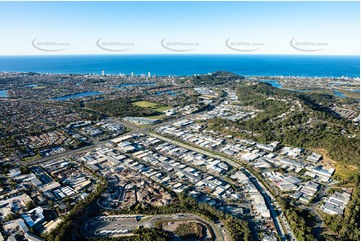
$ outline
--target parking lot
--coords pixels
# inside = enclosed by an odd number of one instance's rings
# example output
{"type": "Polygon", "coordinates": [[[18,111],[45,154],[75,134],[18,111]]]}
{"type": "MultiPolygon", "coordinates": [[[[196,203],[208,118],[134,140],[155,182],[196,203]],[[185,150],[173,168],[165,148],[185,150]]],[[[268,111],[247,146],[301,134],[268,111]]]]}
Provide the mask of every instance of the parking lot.
{"type": "Polygon", "coordinates": [[[81,231],[84,237],[90,238],[93,237],[100,237],[123,236],[130,236],[135,229],[140,228],[150,228],[154,227],[157,221],[170,221],[174,222],[189,221],[197,221],[205,225],[207,224],[212,231],[211,233],[215,234],[217,240],[224,240],[226,231],[221,231],[225,228],[216,228],[215,225],[203,219],[196,215],[190,214],[157,215],[128,215],[122,214],[124,215],[99,216],[90,218],[84,222],[81,226],[81,231]]]}
{"type": "Polygon", "coordinates": [[[84,236],[89,237],[120,235],[130,234],[135,229],[145,226],[145,222],[141,220],[145,217],[141,215],[114,215],[112,216],[99,216],[91,218],[86,221],[82,224],[82,228],[81,230],[84,236]]]}

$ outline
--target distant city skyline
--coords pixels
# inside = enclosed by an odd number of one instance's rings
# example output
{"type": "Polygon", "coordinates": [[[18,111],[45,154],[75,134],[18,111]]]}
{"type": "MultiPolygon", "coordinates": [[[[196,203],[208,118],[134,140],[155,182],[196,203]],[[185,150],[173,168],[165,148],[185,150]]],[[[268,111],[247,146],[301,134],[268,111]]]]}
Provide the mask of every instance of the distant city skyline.
{"type": "Polygon", "coordinates": [[[257,54],[336,55],[360,55],[360,2],[354,2],[0,2],[0,19],[3,34],[0,40],[0,55],[43,55],[110,54],[257,54]]]}

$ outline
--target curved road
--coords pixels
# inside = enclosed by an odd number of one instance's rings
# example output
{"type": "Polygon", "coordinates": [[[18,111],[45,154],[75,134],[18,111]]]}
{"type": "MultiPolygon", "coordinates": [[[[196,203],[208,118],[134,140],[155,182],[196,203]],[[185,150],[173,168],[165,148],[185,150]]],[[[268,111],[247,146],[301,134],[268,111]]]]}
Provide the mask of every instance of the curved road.
{"type": "Polygon", "coordinates": [[[222,230],[222,228],[217,226],[213,223],[197,215],[188,213],[181,213],[177,214],[142,215],[138,214],[122,214],[106,216],[99,216],[90,218],[83,223],[81,227],[82,233],[84,236],[89,237],[96,236],[95,232],[102,228],[105,230],[120,229],[120,228],[132,230],[138,228],[139,226],[148,227],[155,227],[155,222],[158,221],[165,220],[180,221],[195,220],[207,225],[212,230],[211,232],[215,237],[214,239],[218,241],[224,241],[228,239],[228,237],[225,230],[222,230]],[[141,218],[139,221],[134,218],[141,218]],[[120,216],[124,218],[116,218],[120,216]]]}

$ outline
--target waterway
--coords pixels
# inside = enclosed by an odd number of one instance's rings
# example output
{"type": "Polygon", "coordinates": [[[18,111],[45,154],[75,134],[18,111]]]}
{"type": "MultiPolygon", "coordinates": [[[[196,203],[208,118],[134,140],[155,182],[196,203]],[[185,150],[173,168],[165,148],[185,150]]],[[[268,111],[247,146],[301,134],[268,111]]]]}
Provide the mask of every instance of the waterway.
{"type": "MultiPolygon", "coordinates": [[[[298,92],[310,92],[313,90],[303,89],[305,90],[300,90],[290,89],[282,88],[282,85],[278,82],[280,81],[274,80],[260,80],[260,82],[264,82],[269,84],[274,87],[282,89],[287,90],[298,92]]],[[[342,98],[346,98],[346,95],[341,92],[337,91],[334,91],[333,94],[338,97],[342,98]]],[[[359,94],[360,90],[355,89],[357,90],[353,90],[350,92],[358,92],[359,94]]]]}
{"type": "Polygon", "coordinates": [[[29,84],[25,86],[27,87],[34,88],[34,87],[38,87],[38,84],[29,84]]]}
{"type": "Polygon", "coordinates": [[[64,101],[70,99],[85,97],[98,95],[103,93],[102,92],[92,91],[85,91],[87,92],[82,92],[69,95],[67,95],[59,97],[53,98],[52,100],[60,101],[64,101]]]}

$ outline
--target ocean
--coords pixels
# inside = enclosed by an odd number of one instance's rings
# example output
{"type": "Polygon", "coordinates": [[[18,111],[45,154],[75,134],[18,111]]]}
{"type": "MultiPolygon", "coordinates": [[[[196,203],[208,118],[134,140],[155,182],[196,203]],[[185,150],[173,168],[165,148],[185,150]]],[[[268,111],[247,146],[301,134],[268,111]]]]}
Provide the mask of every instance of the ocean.
{"type": "Polygon", "coordinates": [[[0,72],[23,72],[56,73],[101,74],[102,70],[107,74],[117,74],[122,73],[130,75],[132,71],[136,75],[151,73],[151,75],[166,76],[170,75],[181,76],[200,74],[204,74],[220,70],[233,72],[240,75],[249,76],[289,76],[312,77],[360,77],[360,56],[320,56],[288,55],[183,55],[85,55],[19,56],[0,56],[0,72]]]}

